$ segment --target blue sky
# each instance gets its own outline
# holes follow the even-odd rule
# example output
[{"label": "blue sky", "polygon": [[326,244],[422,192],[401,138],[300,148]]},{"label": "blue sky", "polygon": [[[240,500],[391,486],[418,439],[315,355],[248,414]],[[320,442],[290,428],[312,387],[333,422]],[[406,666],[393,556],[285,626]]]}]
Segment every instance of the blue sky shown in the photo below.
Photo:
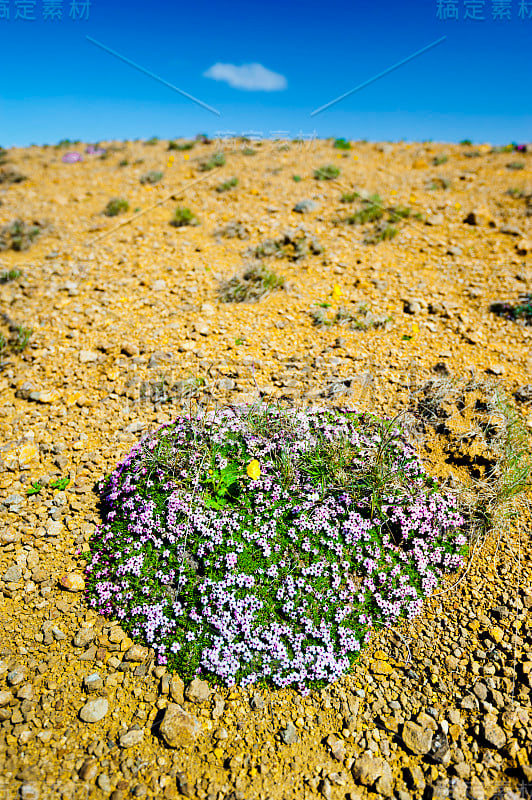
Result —
[{"label": "blue sky", "polygon": [[[0,144],[4,146],[50,143],[66,138],[88,141],[209,134],[258,132],[267,137],[280,130],[291,136],[344,136],[351,139],[457,141],[464,138],[497,144],[532,140],[532,57],[532,0],[378,0],[374,3],[304,0],[272,0],[267,4],[238,0],[199,3],[91,2],[87,12],[76,2],[78,18],[70,18],[72,0],[0,1]],[[97,47],[85,37],[89,36],[221,112],[219,117]],[[314,117],[311,112],[444,36],[445,41]],[[62,19],[43,19],[46,9],[62,9]],[[443,14],[457,14],[458,18],[438,19]],[[465,18],[479,12],[483,20]],[[20,19],[23,13],[36,19]]]}]

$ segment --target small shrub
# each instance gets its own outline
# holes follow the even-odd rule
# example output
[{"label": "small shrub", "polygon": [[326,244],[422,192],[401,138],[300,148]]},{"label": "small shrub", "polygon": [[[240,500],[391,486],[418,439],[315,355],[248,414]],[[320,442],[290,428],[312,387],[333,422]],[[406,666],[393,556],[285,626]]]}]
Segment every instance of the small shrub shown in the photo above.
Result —
[{"label": "small shrub", "polygon": [[185,151],[191,150],[194,146],[195,142],[185,142],[181,143],[174,141],[169,141],[168,150]]},{"label": "small shrub", "polygon": [[449,189],[451,185],[451,181],[449,179],[438,176],[431,179],[431,180],[427,187],[428,190],[445,190]]},{"label": "small shrub", "polygon": [[216,188],[217,193],[222,193],[230,190],[238,185],[238,178],[233,177],[220,184]]},{"label": "small shrub", "polygon": [[336,325],[341,325],[351,329],[363,331],[373,329],[384,328],[392,318],[387,315],[374,315],[371,311],[366,303],[359,304],[357,308],[351,309],[341,306],[337,308],[328,302],[322,302],[317,304],[311,308],[310,315],[314,323],[318,327],[330,327]]},{"label": "small shrub", "polygon": [[14,352],[22,353],[29,343],[33,330],[22,325],[17,325],[13,331],[10,341],[10,345]]},{"label": "small shrub", "polygon": [[314,178],[317,180],[333,180],[340,176],[340,170],[337,166],[329,164],[330,165],[325,165],[319,168],[314,171]]},{"label": "small shrub", "polygon": [[226,162],[226,158],[224,152],[217,152],[208,159],[200,161],[197,168],[201,171],[208,171],[215,168],[224,166]]},{"label": "small shrub", "polygon": [[525,168],[525,164],[523,162],[515,161],[514,161],[507,164],[506,163],[506,168],[510,170],[522,170]]},{"label": "small shrub", "polygon": [[129,165],[129,163],[128,159],[124,159],[120,161],[119,164],[120,167],[124,167]]},{"label": "small shrub", "polygon": [[383,241],[392,239],[398,234],[398,230],[395,226],[385,223],[376,227],[373,233],[368,235],[365,240],[367,244],[374,244]]},{"label": "small shrub", "polygon": [[257,150],[253,148],[247,147],[242,150],[242,154],[247,156],[251,156],[256,154],[257,152]]},{"label": "small shrub", "polygon": [[129,210],[129,204],[127,200],[123,198],[112,198],[108,203],[104,211],[105,215],[112,217],[120,214]]},{"label": "small shrub", "polygon": [[152,146],[158,143],[159,142],[159,138],[157,136],[153,136],[144,142],[145,145]]},{"label": "small shrub", "polygon": [[192,225],[198,225],[199,221],[196,216],[189,208],[185,207],[177,207],[173,217],[169,223],[175,227],[180,227]]},{"label": "small shrub", "polygon": [[348,150],[352,149],[350,142],[348,141],[344,138],[337,138],[334,142],[334,147],[338,149],[344,150]]},{"label": "small shrub", "polygon": [[481,152],[477,150],[473,150],[463,153],[464,157],[471,158],[477,158],[482,156]]},{"label": "small shrub", "polygon": [[249,239],[249,232],[245,225],[238,221],[232,221],[222,228],[215,230],[213,236],[221,236],[225,238],[237,238],[241,240]]},{"label": "small shrub", "polygon": [[360,198],[360,194],[358,192],[354,191],[352,192],[347,192],[342,194],[341,198],[341,202],[346,203],[350,203],[355,201],[355,200]]},{"label": "small shrub", "polygon": [[473,143],[472,140],[468,139],[464,139],[460,141],[460,144],[464,146],[472,146]]},{"label": "small shrub", "polygon": [[496,302],[491,304],[490,310],[498,315],[511,320],[517,321],[521,320],[527,324],[532,324],[532,294],[524,294],[519,297],[519,300],[514,306],[507,302]]},{"label": "small shrub", "polygon": [[224,302],[256,302],[277,289],[283,288],[285,281],[283,277],[262,264],[248,266],[241,275],[237,275],[226,281],[222,282],[219,292],[220,299]]},{"label": "small shrub", "polygon": [[297,175],[293,175],[292,178],[295,182],[301,182],[302,179],[301,176]]},{"label": "small shrub", "polygon": [[12,249],[16,251],[23,251],[29,249],[34,240],[39,236],[44,227],[44,223],[36,223],[29,225],[19,218],[10,223],[0,228],[0,250]]},{"label": "small shrub", "polygon": [[19,269],[13,268],[15,269],[5,270],[0,273],[0,284],[5,284],[13,281],[20,277],[22,273]]},{"label": "small shrub", "polygon": [[349,225],[362,224],[375,221],[381,219],[384,214],[383,201],[379,194],[373,194],[369,198],[362,199],[362,208],[358,211],[349,216],[346,221]]},{"label": "small shrub", "polygon": [[292,261],[297,261],[310,255],[318,255],[323,253],[324,249],[315,236],[308,236],[304,230],[300,229],[295,231],[287,230],[277,239],[268,239],[259,244],[256,248],[250,250],[245,254],[254,256],[257,258],[274,257],[281,258],[285,257]]},{"label": "small shrub", "polygon": [[147,184],[154,185],[158,183],[163,177],[163,172],[155,170],[151,170],[146,173],[140,177],[140,184]]},{"label": "small shrub", "polygon": [[433,159],[433,165],[438,166],[442,164],[447,163],[449,157],[445,154],[440,154],[442,155],[435,156]]}]

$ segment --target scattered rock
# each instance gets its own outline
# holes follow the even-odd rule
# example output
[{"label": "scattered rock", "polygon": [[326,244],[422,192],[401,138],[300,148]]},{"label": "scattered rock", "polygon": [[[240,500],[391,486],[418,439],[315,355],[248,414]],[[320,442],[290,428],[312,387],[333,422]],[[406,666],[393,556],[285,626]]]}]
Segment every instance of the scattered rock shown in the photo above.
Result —
[{"label": "scattered rock", "polygon": [[295,743],[298,739],[297,730],[294,724],[290,721],[288,721],[287,725],[281,732],[281,738],[284,743],[288,745]]},{"label": "scattered rock", "polygon": [[195,678],[186,689],[185,694],[186,699],[197,704],[200,704],[207,701],[209,698],[211,691],[207,682],[201,679]]},{"label": "scattered rock", "polygon": [[100,721],[108,713],[109,705],[107,698],[102,697],[98,697],[88,701],[80,710],[79,714],[82,721],[90,723],[94,723]]},{"label": "scattered rock", "polygon": [[168,746],[175,748],[193,744],[201,730],[200,722],[176,703],[169,703],[166,708],[164,716],[159,729],[162,737]]},{"label": "scattered rock", "polygon": [[369,788],[373,788],[386,797],[391,797],[393,794],[393,781],[391,768],[385,760],[379,757],[375,757],[368,754],[364,754],[355,761],[352,769],[353,777],[355,781]]},{"label": "scattered rock", "polygon": [[430,753],[434,731],[430,728],[422,726],[412,721],[408,721],[404,724],[402,734],[403,740],[407,747],[416,755],[425,755]]},{"label": "scattered rock", "polygon": [[119,739],[119,743],[120,747],[124,748],[128,748],[139,745],[143,741],[144,737],[144,729],[132,729],[120,735]]},{"label": "scattered rock", "polygon": [[72,572],[63,575],[59,580],[59,585],[64,589],[70,592],[82,592],[85,588],[85,581],[83,576],[81,573]]},{"label": "scattered rock", "polygon": [[317,210],[318,204],[314,201],[310,199],[305,199],[300,201],[294,206],[293,211],[299,213],[308,213]]}]

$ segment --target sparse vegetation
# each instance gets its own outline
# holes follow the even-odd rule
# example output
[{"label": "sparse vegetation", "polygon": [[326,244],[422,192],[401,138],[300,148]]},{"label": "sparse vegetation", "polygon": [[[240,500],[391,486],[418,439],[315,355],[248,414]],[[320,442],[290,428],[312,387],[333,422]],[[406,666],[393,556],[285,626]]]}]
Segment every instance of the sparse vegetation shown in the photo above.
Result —
[{"label": "sparse vegetation", "polygon": [[498,315],[514,321],[522,321],[526,324],[532,324],[532,294],[522,294],[517,303],[513,305],[508,302],[495,302],[490,305],[490,310]]},{"label": "sparse vegetation", "polygon": [[30,225],[20,219],[17,219],[12,222],[0,228],[0,250],[4,250],[11,249],[17,251],[23,251],[28,249],[34,241],[41,233],[45,226],[44,222],[35,222]]},{"label": "sparse vegetation", "polygon": [[115,216],[128,211],[129,209],[129,204],[127,200],[123,198],[119,197],[120,198],[114,198],[109,201],[104,211],[105,215],[110,217]]},{"label": "sparse vegetation", "polygon": [[193,148],[195,143],[192,141],[184,142],[182,143],[170,140],[168,146],[168,150],[183,151],[188,151]]},{"label": "sparse vegetation", "polygon": [[174,227],[193,226],[198,225],[199,221],[195,214],[187,207],[177,207],[170,222]]},{"label": "sparse vegetation", "polygon": [[433,165],[438,166],[442,164],[447,163],[448,159],[448,155],[444,154],[440,154],[442,155],[435,156],[433,159]]},{"label": "sparse vegetation", "polygon": [[158,183],[163,177],[163,171],[151,170],[144,174],[140,178],[140,184],[147,184],[154,185]]},{"label": "sparse vegetation", "polygon": [[216,190],[219,194],[230,190],[234,188],[238,185],[238,178],[233,177],[216,186]]},{"label": "sparse vegetation", "polygon": [[246,147],[241,151],[243,155],[250,156],[254,155],[258,152],[257,151],[256,149],[250,147]]},{"label": "sparse vegetation", "polygon": [[525,166],[524,162],[516,161],[514,161],[507,164],[506,163],[506,168],[510,170],[522,170],[526,167]]},{"label": "sparse vegetation", "polygon": [[468,139],[464,139],[460,141],[460,144],[464,146],[472,146],[473,143],[472,140]]},{"label": "sparse vegetation", "polygon": [[297,175],[293,175],[292,178],[295,182],[300,182],[302,180],[301,176]]},{"label": "sparse vegetation", "polygon": [[3,270],[0,274],[0,284],[5,284],[13,281],[20,277],[22,273],[18,268],[14,268],[9,270]]},{"label": "sparse vegetation", "polygon": [[348,308],[344,306],[337,306],[329,302],[321,302],[312,307],[310,311],[310,315],[314,323],[318,327],[329,327],[337,325],[345,326],[353,330],[359,330],[363,331],[371,329],[383,328],[393,319],[387,315],[376,315],[372,313],[367,303],[360,303],[356,308]]},{"label": "sparse vegetation", "polygon": [[339,177],[340,173],[340,169],[334,165],[330,164],[317,168],[314,172],[314,178],[317,180],[333,180]]},{"label": "sparse vegetation", "polygon": [[[363,224],[381,219],[385,212],[385,208],[383,206],[383,201],[379,194],[374,193],[367,198],[362,198],[362,208],[356,212],[347,217],[346,222],[351,225]],[[357,193],[353,193],[358,197]]]},{"label": "sparse vegetation", "polygon": [[214,154],[210,158],[203,160],[201,160],[198,165],[198,169],[201,171],[209,171],[209,170],[224,166],[226,162],[226,158],[224,153],[220,151]]},{"label": "sparse vegetation", "polygon": [[282,289],[285,284],[285,278],[261,263],[249,265],[240,275],[235,275],[230,279],[221,283],[219,290],[219,297],[224,302],[256,302],[277,289]]},{"label": "sparse vegetation", "polygon": [[318,255],[323,253],[323,247],[315,236],[309,236],[303,228],[294,231],[287,230],[278,239],[268,239],[259,244],[256,248],[249,250],[246,254],[261,258],[270,257],[283,258],[287,258],[292,261],[297,261],[310,255]]},{"label": "sparse vegetation", "polygon": [[351,143],[347,140],[344,138],[337,138],[334,142],[334,147],[338,149],[344,150],[348,150],[352,149]]}]

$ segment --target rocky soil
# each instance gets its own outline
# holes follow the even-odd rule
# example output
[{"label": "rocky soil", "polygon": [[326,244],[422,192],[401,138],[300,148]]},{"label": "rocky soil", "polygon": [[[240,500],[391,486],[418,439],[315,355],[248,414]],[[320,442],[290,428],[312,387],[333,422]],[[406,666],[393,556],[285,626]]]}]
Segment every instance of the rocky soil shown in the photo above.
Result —
[{"label": "rocky soil", "polygon": [[[414,622],[377,634],[351,674],[337,684],[304,698],[291,691],[210,688],[198,679],[188,686],[153,663],[151,651],[129,640],[117,622],[95,615],[84,596],[82,555],[99,520],[96,480],[111,470],[143,432],[189,407],[272,396],[294,402],[347,404],[389,415],[416,406],[418,391],[431,376],[474,376],[500,384],[532,428],[532,327],[492,314],[489,304],[532,292],[530,228],[532,153],[517,153],[523,169],[507,168],[517,154],[490,152],[491,147],[359,143],[340,155],[328,141],[288,145],[254,144],[255,156],[231,150],[225,167],[202,172],[201,164],[219,148],[203,143],[169,161],[165,143],[108,143],[106,158],[85,154],[82,163],[63,163],[56,148],[11,149],[0,174],[0,228],[22,220],[16,231],[22,247],[12,250],[13,233],[3,238],[0,271],[21,270],[21,276],[0,286],[4,338],[23,326],[34,330],[27,348],[7,347],[1,355],[0,702],[0,798],[188,798],[204,800],[276,800],[307,799],[527,797],[532,785],[532,568],[531,518],[524,511],[505,533],[488,536],[477,544],[467,573],[452,577]],[[468,438],[467,426],[450,424],[439,435],[429,431],[419,443],[427,468],[439,477],[466,481],[483,470],[483,455]],[[366,245],[373,224],[349,225],[342,221],[351,210],[340,195],[350,191],[379,193],[386,205],[408,205],[423,218],[403,218],[393,239]],[[257,259],[257,254],[287,280],[285,286],[255,303],[222,303],[217,287]],[[336,283],[346,308],[366,304],[374,314],[391,317],[386,326],[357,330],[347,324],[317,325],[311,311],[330,298]],[[199,225],[176,227],[169,224],[178,202],[197,215]],[[127,198],[131,211],[115,219],[102,213],[111,197]],[[190,184],[183,194],[113,231],[116,224]],[[326,163],[342,168],[338,181],[314,180],[313,171]],[[151,169],[165,172],[156,185],[138,180]],[[234,175],[240,182],[228,192],[216,192],[216,186]],[[445,417],[460,421],[461,405],[450,402]],[[68,477],[66,489],[50,484]],[[34,482],[43,488],[28,496]]]}]

